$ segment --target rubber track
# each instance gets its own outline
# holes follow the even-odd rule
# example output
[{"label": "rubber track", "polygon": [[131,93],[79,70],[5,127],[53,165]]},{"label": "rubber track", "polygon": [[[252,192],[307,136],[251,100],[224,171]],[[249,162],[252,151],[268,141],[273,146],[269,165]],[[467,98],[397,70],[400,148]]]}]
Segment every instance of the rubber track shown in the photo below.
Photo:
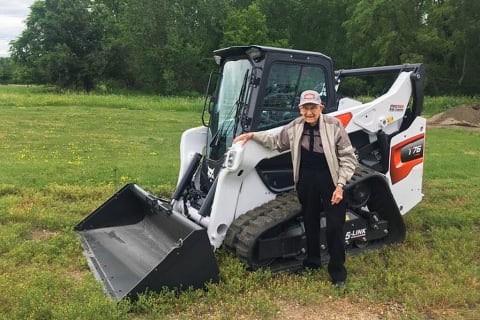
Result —
[{"label": "rubber track", "polygon": [[[256,258],[256,243],[261,236],[283,223],[291,220],[300,214],[301,208],[295,191],[291,191],[279,195],[273,200],[247,212],[234,221],[227,232],[224,242],[227,249],[231,251],[243,261],[249,267],[255,269],[261,267],[268,267],[273,261],[258,261]],[[344,189],[348,193],[355,184],[374,176],[381,175],[377,172],[359,164],[355,173]]]},{"label": "rubber track", "polygon": [[224,242],[229,250],[233,251],[242,261],[252,268],[256,268],[266,266],[261,261],[257,261],[255,246],[257,240],[266,232],[294,218],[299,215],[301,208],[297,198],[296,192],[290,191],[277,196],[277,198],[265,204],[247,212],[234,221],[231,225],[228,231]]}]

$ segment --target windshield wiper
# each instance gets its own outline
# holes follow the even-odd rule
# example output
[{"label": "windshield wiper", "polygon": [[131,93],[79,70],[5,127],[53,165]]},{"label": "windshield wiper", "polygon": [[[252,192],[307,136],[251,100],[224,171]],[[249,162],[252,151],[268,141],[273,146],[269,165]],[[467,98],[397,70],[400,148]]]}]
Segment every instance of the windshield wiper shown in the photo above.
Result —
[{"label": "windshield wiper", "polygon": [[236,111],[234,121],[234,129],[235,131],[238,126],[238,124],[240,119],[241,111],[244,107],[246,102],[245,103],[245,99],[247,95],[247,86],[249,74],[249,70],[246,70],[246,72],[244,76],[244,78],[237,102],[235,103],[236,107]]},{"label": "windshield wiper", "polygon": [[[236,101],[233,105],[228,115],[225,119],[230,119],[234,111],[235,111],[234,121],[233,125],[235,129],[238,124],[240,116],[240,111],[244,105],[244,101],[248,82],[249,70],[246,70],[243,81],[242,86],[240,90],[239,95]],[[221,126],[214,135],[210,144],[210,148],[218,146],[220,141],[220,137],[226,136],[226,133],[231,129],[232,125],[232,121],[224,120]],[[224,127],[228,121],[229,124],[228,127]]]}]

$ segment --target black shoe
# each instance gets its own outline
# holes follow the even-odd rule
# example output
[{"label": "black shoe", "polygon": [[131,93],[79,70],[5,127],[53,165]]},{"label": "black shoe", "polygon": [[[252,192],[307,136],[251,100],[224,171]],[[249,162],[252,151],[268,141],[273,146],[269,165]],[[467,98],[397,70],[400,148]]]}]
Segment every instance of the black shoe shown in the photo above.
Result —
[{"label": "black shoe", "polygon": [[317,270],[321,268],[321,265],[319,265],[315,263],[307,262],[309,261],[305,260],[302,262],[302,266],[299,266],[299,268],[293,272],[298,275],[304,275],[310,272]]},{"label": "black shoe", "polygon": [[344,288],[346,286],[346,282],[345,280],[341,281],[333,281],[332,279],[332,285],[336,288]]}]

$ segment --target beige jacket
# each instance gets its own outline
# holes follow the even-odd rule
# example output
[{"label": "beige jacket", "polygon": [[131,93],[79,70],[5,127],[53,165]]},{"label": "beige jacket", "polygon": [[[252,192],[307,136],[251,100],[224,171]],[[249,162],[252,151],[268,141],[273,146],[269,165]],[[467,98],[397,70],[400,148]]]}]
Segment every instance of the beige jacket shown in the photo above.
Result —
[{"label": "beige jacket", "polygon": [[[331,116],[321,114],[319,120],[319,130],[323,148],[328,165],[330,173],[334,182],[345,185],[350,179],[354,173],[357,163],[356,157],[348,135],[339,120]],[[299,178],[301,150],[300,141],[304,128],[304,119],[299,117],[283,127],[279,133],[274,135],[264,132],[254,132],[252,139],[258,142],[268,148],[282,151],[290,149],[293,166],[293,175],[295,187]]]}]

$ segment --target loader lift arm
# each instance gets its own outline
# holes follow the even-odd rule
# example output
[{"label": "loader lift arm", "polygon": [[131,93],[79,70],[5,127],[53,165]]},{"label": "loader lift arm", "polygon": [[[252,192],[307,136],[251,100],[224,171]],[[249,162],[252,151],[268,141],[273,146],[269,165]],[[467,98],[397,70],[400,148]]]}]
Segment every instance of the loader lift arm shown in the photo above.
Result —
[{"label": "loader lift arm", "polygon": [[409,64],[386,66],[351,69],[340,69],[335,71],[335,79],[337,84],[339,84],[343,78],[355,76],[363,76],[398,73],[403,72],[412,72],[410,77],[412,84],[412,97],[413,101],[412,106],[412,113],[408,115],[407,121],[404,126],[408,127],[415,118],[421,115],[423,109],[424,95],[423,80],[425,72],[425,66],[421,63],[417,63],[415,64]]}]

